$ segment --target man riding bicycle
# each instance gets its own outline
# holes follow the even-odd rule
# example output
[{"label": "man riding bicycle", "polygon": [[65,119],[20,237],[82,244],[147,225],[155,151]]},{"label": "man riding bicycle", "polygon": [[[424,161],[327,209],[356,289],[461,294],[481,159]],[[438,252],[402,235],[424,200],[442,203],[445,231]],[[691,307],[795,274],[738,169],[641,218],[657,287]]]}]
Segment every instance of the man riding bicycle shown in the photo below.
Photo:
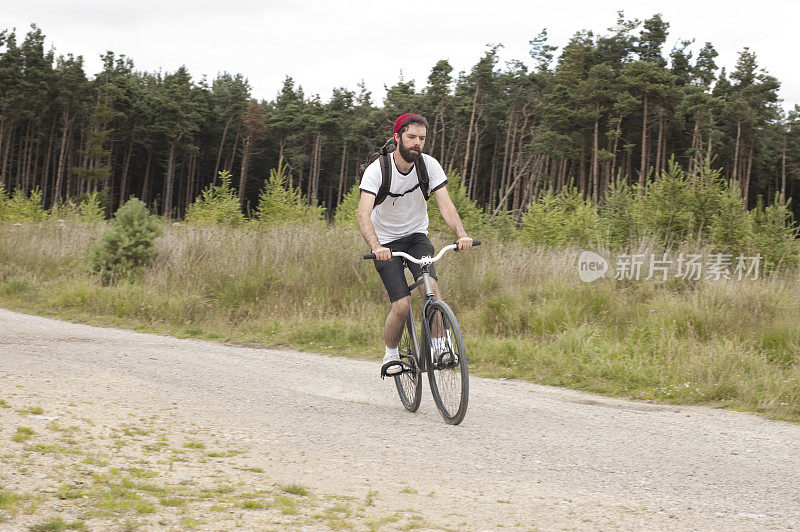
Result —
[{"label": "man riding bicycle", "polygon": [[[420,115],[408,113],[397,118],[392,132],[398,148],[388,156],[390,176],[388,196],[380,191],[385,182],[379,158],[366,168],[359,187],[361,191],[358,212],[358,224],[362,235],[376,257],[374,263],[389,296],[391,304],[384,328],[385,352],[383,367],[386,374],[393,375],[402,371],[398,347],[404,324],[410,305],[410,292],[404,276],[402,258],[392,256],[392,252],[402,251],[416,258],[433,255],[434,248],[427,236],[429,221],[425,194],[434,194],[443,219],[458,238],[458,250],[472,248],[473,241],[464,230],[462,222],[446,188],[447,180],[444,170],[436,159],[422,152],[426,138],[428,121]],[[434,267],[430,265],[432,288],[437,299],[441,299]],[[416,281],[420,276],[420,266],[409,262],[408,267]],[[432,348],[444,350],[444,339],[435,337],[431,339]],[[427,175],[428,192],[423,189],[420,166]],[[380,195],[385,200],[376,205],[376,198]]]}]

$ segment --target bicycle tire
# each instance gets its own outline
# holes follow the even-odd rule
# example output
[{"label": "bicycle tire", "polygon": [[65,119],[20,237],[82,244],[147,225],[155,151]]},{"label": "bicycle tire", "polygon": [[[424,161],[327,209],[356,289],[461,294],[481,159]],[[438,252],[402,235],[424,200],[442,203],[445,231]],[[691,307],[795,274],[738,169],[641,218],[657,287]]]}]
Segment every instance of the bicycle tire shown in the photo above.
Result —
[{"label": "bicycle tire", "polygon": [[[429,383],[434,401],[439,411],[446,423],[456,425],[462,422],[466,414],[469,394],[469,384],[468,367],[466,351],[458,322],[453,312],[447,304],[442,301],[434,301],[426,308],[424,339],[425,346],[423,356],[427,357],[426,361]],[[442,327],[441,333],[446,343],[447,349],[453,357],[450,361],[444,357],[438,360],[433,360],[431,356],[432,348],[431,336],[436,333],[438,327]],[[437,324],[437,319],[441,319],[441,325]]]},{"label": "bicycle tire", "polygon": [[412,372],[405,370],[394,377],[397,390],[403,405],[409,412],[416,412],[420,406],[422,386],[422,375],[419,363],[419,345],[413,319],[413,314],[410,309],[407,317],[398,348],[399,348],[401,360],[413,368]]}]

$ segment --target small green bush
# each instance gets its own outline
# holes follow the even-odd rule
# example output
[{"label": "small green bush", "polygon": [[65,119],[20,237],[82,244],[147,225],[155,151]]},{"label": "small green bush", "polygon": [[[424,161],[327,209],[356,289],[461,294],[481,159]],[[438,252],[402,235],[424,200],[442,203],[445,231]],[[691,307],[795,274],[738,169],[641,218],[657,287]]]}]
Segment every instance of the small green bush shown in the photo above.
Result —
[{"label": "small green bush", "polygon": [[337,208],[334,218],[334,225],[341,227],[357,227],[357,216],[361,193],[359,188],[359,184],[357,181],[343,198],[341,203]]},{"label": "small green bush", "polygon": [[633,189],[624,178],[618,176],[605,193],[604,200],[600,208],[601,214],[600,224],[601,230],[610,245],[615,248],[624,248],[630,245],[636,235],[636,226],[634,216],[634,206],[636,199]]},{"label": "small green bush", "polygon": [[154,239],[162,234],[163,230],[156,217],[151,215],[146,205],[139,199],[132,197],[116,212],[109,228],[103,235],[100,244],[91,249],[90,258],[93,270],[101,275],[104,284],[131,276],[140,268],[149,264],[155,256]]},{"label": "small green bush", "polygon": [[517,235],[517,222],[513,212],[506,210],[501,210],[493,218],[489,218],[486,227],[481,235],[475,235],[477,239],[484,238],[495,238],[501,241],[507,241],[515,239]]},{"label": "small green bush", "polygon": [[688,175],[687,180],[687,209],[691,214],[692,220],[691,225],[693,234],[703,240],[714,237],[712,226],[721,209],[728,210],[735,209],[735,196],[734,191],[727,188],[727,182],[721,177],[721,170],[715,170],[706,165],[695,175]]},{"label": "small green bush", "polygon": [[221,183],[217,185],[211,184],[202,191],[200,196],[191,204],[187,210],[185,221],[192,225],[215,225],[220,224],[236,226],[243,224],[245,220],[238,198],[231,186],[231,174],[227,171],[220,171],[219,176]]},{"label": "small green bush", "polygon": [[575,244],[584,245],[597,240],[599,235],[599,216],[596,209],[590,200],[586,199],[576,187],[567,187],[556,196],[551,189],[541,195],[536,201],[531,203],[521,220],[519,232],[519,240],[551,246],[558,246]]},{"label": "small green bush", "polygon": [[644,193],[638,198],[634,205],[634,216],[637,227],[642,234],[654,236],[659,243],[668,246],[674,245],[689,238],[692,233],[693,225],[693,213],[691,207],[691,197],[687,187],[686,174],[675,161],[671,160],[666,170],[662,171],[656,180],[648,183]]},{"label": "small green bush", "polygon": [[[450,197],[462,221],[465,231],[471,236],[479,239],[487,223],[487,217],[483,210],[468,197],[466,188],[461,183],[461,179],[458,173],[452,171],[447,174],[448,183],[446,186]],[[428,199],[429,231],[449,233],[453,233],[445,222],[438,207],[438,204],[433,194]]]},{"label": "small green bush", "polygon": [[720,185],[717,193],[716,208],[710,212],[710,226],[711,246],[713,250],[723,253],[746,253],[751,247],[753,238],[752,221],[751,217],[747,215],[739,184],[727,182]]},{"label": "small green bush", "polygon": [[96,191],[79,198],[77,202],[69,199],[53,207],[50,212],[48,218],[52,220],[79,221],[90,223],[99,223],[105,221],[105,215],[100,196]]},{"label": "small green bush", "polygon": [[7,205],[9,198],[7,191],[5,189],[4,185],[0,182],[0,222],[6,221],[7,211]]},{"label": "small green bush", "polygon": [[259,201],[255,213],[255,224],[265,227],[292,224],[316,223],[322,220],[322,207],[308,205],[299,189],[295,187],[288,179],[287,166],[280,160],[277,169],[271,169],[269,177],[265,182],[264,186],[259,196]]},{"label": "small green bush", "polygon": [[798,262],[798,255],[800,248],[796,239],[798,228],[792,217],[788,201],[784,206],[777,198],[772,204],[765,208],[760,200],[756,208],[749,212],[753,225],[754,250],[763,256],[764,272],[769,272],[780,266],[796,266]]},{"label": "small green bush", "polygon": [[15,189],[10,197],[3,187],[0,185],[0,221],[18,222],[41,221],[46,219],[47,215],[41,204],[42,197],[42,193],[37,189],[32,190],[28,195],[22,189]]}]

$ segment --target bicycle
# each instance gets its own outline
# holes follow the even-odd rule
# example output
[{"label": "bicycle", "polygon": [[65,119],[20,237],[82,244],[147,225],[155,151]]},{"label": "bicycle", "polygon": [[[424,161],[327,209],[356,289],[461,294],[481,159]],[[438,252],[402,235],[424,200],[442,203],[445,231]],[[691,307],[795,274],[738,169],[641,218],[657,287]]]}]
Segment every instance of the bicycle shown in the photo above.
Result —
[{"label": "bicycle", "polygon": [[[446,423],[456,425],[462,422],[466,414],[469,392],[469,382],[467,356],[458,322],[451,308],[444,301],[435,299],[430,279],[429,266],[439,260],[447,251],[457,249],[457,243],[443,247],[435,257],[425,256],[418,259],[403,252],[393,252],[392,256],[398,256],[407,261],[421,265],[421,277],[408,287],[411,292],[420,285],[425,287],[425,297],[422,307],[422,343],[419,342],[414,321],[413,306],[409,308],[399,346],[401,371],[393,376],[403,406],[410,412],[414,412],[419,408],[422,388],[422,373],[426,371],[434,402]],[[375,259],[375,254],[364,254],[364,259]],[[475,240],[473,246],[480,246],[480,241]],[[386,376],[385,367],[381,373],[382,378]],[[438,344],[431,345],[435,338]]]}]

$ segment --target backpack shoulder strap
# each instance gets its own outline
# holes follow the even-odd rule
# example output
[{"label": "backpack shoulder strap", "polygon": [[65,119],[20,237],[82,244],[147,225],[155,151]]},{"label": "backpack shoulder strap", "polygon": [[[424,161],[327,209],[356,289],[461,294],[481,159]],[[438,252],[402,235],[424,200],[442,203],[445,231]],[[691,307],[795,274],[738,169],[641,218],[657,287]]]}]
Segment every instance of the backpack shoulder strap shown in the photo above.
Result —
[{"label": "backpack shoulder strap", "polygon": [[423,194],[426,201],[427,201],[429,197],[430,183],[425,162],[424,157],[421,152],[415,163],[420,188]]},{"label": "backpack shoulder strap", "polygon": [[382,183],[376,196],[374,206],[375,207],[382,203],[390,193],[392,174],[391,162],[389,159],[389,153],[385,146],[380,150],[379,157],[379,161],[382,177]]}]

